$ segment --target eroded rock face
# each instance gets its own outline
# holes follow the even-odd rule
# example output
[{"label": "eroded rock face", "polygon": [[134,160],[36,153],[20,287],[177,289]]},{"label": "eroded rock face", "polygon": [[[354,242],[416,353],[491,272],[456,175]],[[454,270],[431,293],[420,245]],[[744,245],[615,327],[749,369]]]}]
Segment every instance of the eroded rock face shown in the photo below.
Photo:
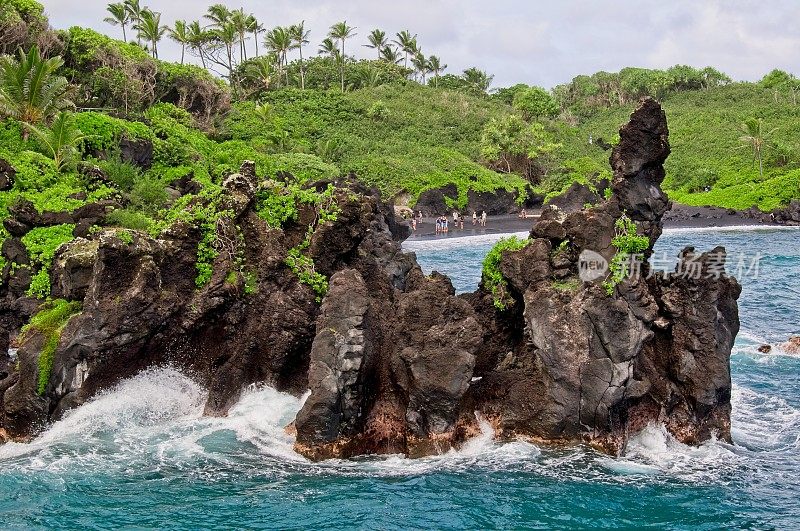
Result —
[{"label": "eroded rock face", "polygon": [[426,278],[416,266],[408,275],[404,292],[395,288],[376,293],[368,288],[360,273],[352,269],[337,273],[332,277],[331,290],[323,304],[312,349],[309,376],[310,396],[297,418],[297,451],[311,458],[346,457],[367,453],[404,453],[423,456],[459,443],[455,429],[463,397],[469,386],[483,331],[469,303],[455,296],[450,280],[440,275]]},{"label": "eroded rock face", "polygon": [[[58,251],[52,273],[54,294],[83,302],[83,311],[66,324],[56,349],[51,377],[42,396],[36,394],[37,362],[43,338],[34,332],[19,347],[19,370],[9,371],[9,360],[0,358],[0,428],[11,437],[25,437],[99,391],[151,365],[169,363],[188,369],[210,389],[205,414],[225,415],[247,384],[264,383],[298,395],[311,391],[295,422],[297,451],[312,459],[393,453],[417,456],[447,451],[480,432],[479,417],[491,423],[500,439],[523,437],[545,441],[588,442],[610,453],[622,451],[629,436],[652,422],[662,423],[681,441],[694,444],[713,436],[730,439],[730,350],[738,328],[738,283],[720,271],[726,257],[722,247],[703,254],[686,248],[674,275],[650,275],[647,267],[608,290],[601,284],[605,276],[581,279],[580,257],[588,250],[607,262],[614,258],[616,222],[625,214],[649,240],[648,254],[661,232],[663,215],[670,205],[660,187],[669,146],[665,115],[656,102],[644,99],[624,128],[610,159],[614,173],[611,198],[573,212],[547,207],[532,229],[530,243],[519,251],[504,253],[499,266],[511,299],[505,311],[495,308],[491,294],[482,287],[475,293],[458,297],[446,276],[422,274],[413,253],[403,253],[399,241],[408,233],[391,208],[361,187],[337,195],[340,211],[336,220],[316,227],[308,247],[317,271],[330,278],[329,291],[319,305],[311,288],[300,283],[284,261],[288,250],[302,242],[315,212],[301,209],[297,224],[271,231],[252,209],[258,184],[252,164],[223,180],[224,205],[234,216],[217,222],[217,233],[231,248],[220,249],[210,281],[199,290],[194,283],[199,230],[177,222],[157,239],[135,232],[109,230],[90,240],[75,240]],[[5,344],[18,327],[6,302],[0,314]],[[256,283],[246,291],[243,275],[229,272],[243,259]],[[2,252],[15,253],[13,241]]]},{"label": "eroded rock face", "polygon": [[[301,283],[284,261],[289,249],[304,239],[307,221],[316,218],[311,206],[301,208],[299,224],[273,231],[255,214],[253,201],[258,185],[253,164],[245,163],[239,173],[224,179],[222,207],[234,213],[232,219],[222,217],[216,228],[220,247],[210,281],[200,289],[195,286],[197,246],[202,235],[194,228],[179,222],[155,239],[140,232],[112,229],[88,239],[77,238],[57,251],[51,274],[53,296],[82,302],[83,311],[71,318],[61,333],[49,381],[42,396],[37,395],[38,360],[42,338],[35,332],[27,334],[19,350],[20,370],[2,375],[0,425],[13,437],[27,437],[65,411],[86,401],[99,391],[152,365],[170,364],[187,369],[210,389],[205,411],[209,415],[225,415],[247,385],[260,382],[300,395],[307,389],[310,354],[319,307],[312,289]],[[370,287],[391,292],[393,283],[403,284],[414,258],[401,252],[390,227],[400,232],[390,210],[377,197],[343,192],[337,197],[343,215],[330,227],[319,227],[315,239],[326,234],[340,236],[338,245],[313,244],[311,257],[329,274],[355,266],[369,276]],[[1,309],[4,347],[25,321],[6,299]],[[233,266],[241,262],[247,265],[248,279]],[[35,313],[37,303],[31,299],[24,315]],[[4,247],[6,254],[17,254],[12,241]],[[245,290],[245,280],[254,284]]]},{"label": "eroded rock face", "polygon": [[[591,208],[564,214],[560,209],[547,208],[530,233],[533,240],[524,250],[505,254],[500,266],[518,306],[504,331],[507,337],[492,339],[498,351],[480,366],[482,381],[473,391],[476,406],[488,417],[493,417],[501,435],[525,435],[540,439],[586,440],[609,452],[620,452],[629,436],[651,422],[662,422],[682,442],[697,443],[715,434],[724,439],[730,439],[730,350],[739,327],[736,300],[741,292],[737,281],[720,272],[726,257],[722,247],[701,255],[687,249],[675,275],[649,277],[646,263],[638,275],[621,281],[610,296],[600,284],[602,278],[585,282],[578,275],[578,260],[583,251],[593,251],[609,262],[617,251],[612,243],[616,221],[624,214],[636,222],[639,234],[648,235],[651,249],[662,230],[661,218],[670,205],[660,186],[664,176],[663,163],[670,151],[665,116],[656,102],[644,99],[620,133],[621,143],[612,151],[611,162],[614,173],[611,198]],[[487,293],[472,295],[473,304],[484,314],[492,312]],[[679,275],[690,261],[697,276]],[[484,323],[493,317],[483,315]]]}]

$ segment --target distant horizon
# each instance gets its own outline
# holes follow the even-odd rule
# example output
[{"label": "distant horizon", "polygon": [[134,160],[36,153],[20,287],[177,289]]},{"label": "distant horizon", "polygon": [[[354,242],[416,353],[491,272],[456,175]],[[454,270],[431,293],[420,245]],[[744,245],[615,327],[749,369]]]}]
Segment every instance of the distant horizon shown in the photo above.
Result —
[{"label": "distant horizon", "polygon": [[[371,29],[383,29],[390,37],[404,28],[417,35],[424,54],[436,54],[449,68],[443,73],[458,74],[472,65],[494,76],[492,89],[524,83],[551,89],[580,75],[590,75],[599,71],[615,72],[626,67],[665,69],[680,63],[699,68],[712,66],[738,81],[757,81],[775,68],[791,72],[800,62],[800,4],[782,0],[767,8],[746,0],[726,2],[715,0],[700,5],[683,0],[671,3],[623,1],[604,6],[585,1],[566,1],[557,6],[514,6],[512,1],[502,0],[487,6],[474,1],[458,2],[452,0],[405,3],[406,8],[399,11],[394,3],[358,0],[346,6],[320,0],[276,1],[269,10],[257,0],[174,0],[168,3],[160,0],[142,0],[142,5],[162,13],[162,23],[172,25],[176,19],[201,20],[208,6],[217,2],[252,13],[267,28],[304,21],[312,36],[306,53],[313,56],[332,23],[345,20],[357,30],[346,51],[358,59],[370,59],[375,52],[363,46]],[[92,28],[121,41],[121,29],[105,23],[107,1],[87,0],[77,6],[62,0],[46,0],[41,1],[54,29],[66,29],[74,25]],[[166,36],[158,46],[161,60],[180,61],[180,46]],[[199,64],[197,59],[187,54],[187,62]],[[254,46],[250,38],[247,43],[251,51]],[[630,14],[641,14],[636,20]]]}]

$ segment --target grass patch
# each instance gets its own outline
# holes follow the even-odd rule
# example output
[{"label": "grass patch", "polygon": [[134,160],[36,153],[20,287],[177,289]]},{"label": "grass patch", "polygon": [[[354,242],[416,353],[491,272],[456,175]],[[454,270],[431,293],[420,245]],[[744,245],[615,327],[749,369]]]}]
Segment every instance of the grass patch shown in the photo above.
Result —
[{"label": "grass patch", "polygon": [[573,292],[577,290],[579,286],[579,282],[573,278],[568,280],[559,281],[557,280],[552,282],[551,285],[554,289],[561,291],[568,291]]}]

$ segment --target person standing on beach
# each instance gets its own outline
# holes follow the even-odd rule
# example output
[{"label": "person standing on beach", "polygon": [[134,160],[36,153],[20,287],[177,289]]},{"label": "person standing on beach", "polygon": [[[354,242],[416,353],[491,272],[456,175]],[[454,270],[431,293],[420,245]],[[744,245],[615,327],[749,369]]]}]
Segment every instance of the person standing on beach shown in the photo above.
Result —
[{"label": "person standing on beach", "polygon": [[436,218],[435,225],[436,223],[435,233],[438,234],[440,233],[441,227],[441,218]]},{"label": "person standing on beach", "polygon": [[472,225],[475,226],[477,222],[477,213],[474,209],[473,211],[472,218]]},{"label": "person standing on beach", "polygon": [[453,220],[454,230],[457,226],[459,217],[459,213],[457,211],[453,211]]},{"label": "person standing on beach", "polygon": [[486,227],[487,221],[487,215],[485,210],[483,210],[481,216],[481,226]]}]

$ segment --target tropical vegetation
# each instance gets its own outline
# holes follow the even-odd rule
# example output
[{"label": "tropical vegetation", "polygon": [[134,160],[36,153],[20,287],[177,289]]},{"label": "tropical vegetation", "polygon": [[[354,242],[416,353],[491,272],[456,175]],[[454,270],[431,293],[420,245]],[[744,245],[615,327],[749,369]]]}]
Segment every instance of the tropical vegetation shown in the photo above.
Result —
[{"label": "tropical vegetation", "polygon": [[[798,79],[775,69],[757,83],[734,82],[716,69],[676,66],[663,71],[632,68],[581,76],[551,90],[524,84],[492,90],[493,75],[475,66],[454,74],[441,57],[423,52],[423,38],[409,30],[355,28],[343,20],[317,32],[303,22],[269,28],[250,13],[215,3],[200,19],[170,21],[137,0],[109,3],[105,20],[119,40],[87,28],[52,29],[40,4],[33,0],[5,0],[0,6],[0,158],[15,170],[0,194],[0,219],[19,208],[34,208],[38,213],[69,212],[94,201],[109,200],[120,206],[102,222],[107,226],[157,233],[179,219],[197,226],[204,236],[198,247],[197,288],[207,284],[218,248],[215,241],[217,226],[227,215],[220,197],[220,182],[247,160],[255,161],[259,178],[272,184],[259,193],[258,214],[272,227],[296,221],[297,204],[312,204],[321,214],[337,215],[328,194],[304,189],[307,182],[350,174],[397,202],[413,207],[425,191],[450,185],[458,191],[447,206],[465,209],[470,192],[512,191],[521,202],[533,196],[548,199],[578,181],[592,187],[609,175],[608,158],[618,130],[640,97],[647,95],[660,99],[669,119],[672,154],[668,160],[665,187],[673,199],[688,204],[773,210],[800,196],[800,108],[797,103]],[[30,259],[27,264],[30,296],[49,297],[49,271],[57,247],[74,237],[77,227],[64,224],[30,230],[22,240]],[[328,285],[305,256],[305,241],[286,257],[286,265],[321,296]],[[491,284],[497,264],[490,264],[484,275],[504,308],[508,303],[502,283]],[[152,145],[152,160],[138,161],[120,146]],[[163,61],[163,39],[173,40],[180,49],[180,62]],[[0,257],[4,279],[13,265]],[[190,192],[177,189],[190,179],[194,184]],[[369,58],[357,59],[353,52],[364,49]],[[3,226],[0,241],[11,237]]]}]

